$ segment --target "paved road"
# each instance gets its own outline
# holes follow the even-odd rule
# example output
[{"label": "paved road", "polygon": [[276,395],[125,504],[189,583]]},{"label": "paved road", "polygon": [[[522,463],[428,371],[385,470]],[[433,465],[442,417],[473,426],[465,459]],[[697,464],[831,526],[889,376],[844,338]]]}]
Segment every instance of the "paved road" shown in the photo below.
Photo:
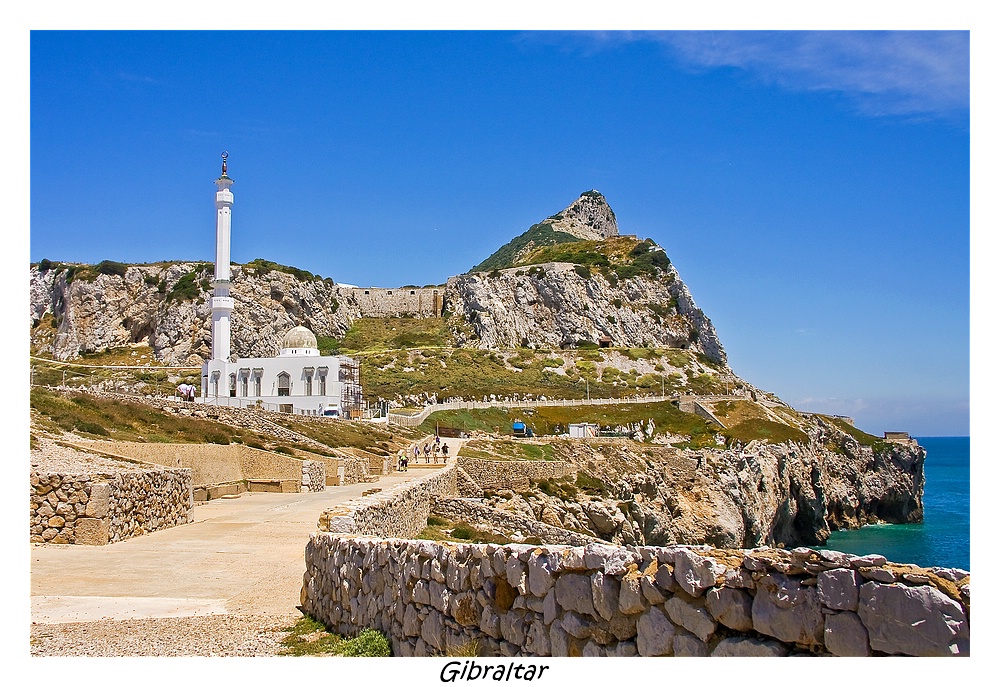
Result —
[{"label": "paved road", "polygon": [[[375,487],[385,489],[423,475],[436,468],[419,466],[404,473],[393,472],[377,482],[327,488],[324,492],[291,494],[246,493],[237,499],[219,499],[194,507],[191,523],[105,546],[31,544],[32,621],[38,623],[86,622],[91,620],[183,616],[225,613],[242,614],[295,615],[304,569],[303,552],[310,533],[316,531],[317,518],[325,508],[361,496],[362,491]],[[454,456],[461,442],[447,440]]]}]

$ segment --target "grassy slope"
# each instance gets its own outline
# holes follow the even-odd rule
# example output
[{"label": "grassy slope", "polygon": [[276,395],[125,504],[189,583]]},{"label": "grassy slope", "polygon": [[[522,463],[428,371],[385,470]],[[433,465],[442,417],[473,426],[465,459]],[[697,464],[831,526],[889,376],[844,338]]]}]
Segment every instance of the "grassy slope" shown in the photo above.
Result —
[{"label": "grassy slope", "polygon": [[532,245],[536,247],[579,241],[578,237],[568,233],[553,230],[551,224],[542,222],[532,226],[526,231],[503,246],[485,260],[470,270],[470,272],[481,272],[512,267],[518,264],[517,257],[527,246]]},{"label": "grassy slope", "polygon": [[[124,441],[137,441],[171,443],[214,443],[219,444],[240,443],[270,448],[295,447],[295,442],[275,441],[269,434],[231,426],[213,420],[172,414],[138,402],[128,402],[73,393],[62,394],[39,388],[32,388],[30,401],[38,430],[52,432],[70,431],[86,436]],[[392,452],[422,434],[414,430],[394,427],[390,430],[384,427],[345,421],[320,422],[296,419],[292,416],[273,415],[269,419],[333,448],[342,447],[360,448],[381,455]],[[309,446],[298,446],[307,450],[316,450]]]}]

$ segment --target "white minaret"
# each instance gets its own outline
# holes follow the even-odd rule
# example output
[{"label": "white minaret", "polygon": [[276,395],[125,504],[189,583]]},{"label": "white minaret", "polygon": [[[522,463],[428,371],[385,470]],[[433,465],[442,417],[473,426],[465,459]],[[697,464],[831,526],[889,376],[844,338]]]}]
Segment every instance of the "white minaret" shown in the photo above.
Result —
[{"label": "white minaret", "polygon": [[230,295],[231,274],[230,263],[231,209],[233,203],[233,195],[230,188],[234,181],[227,176],[227,164],[228,152],[222,152],[222,174],[215,182],[218,188],[215,201],[217,212],[216,251],[214,289],[212,301],[212,360],[228,361],[230,355],[231,333],[231,314],[234,308],[234,302]]}]

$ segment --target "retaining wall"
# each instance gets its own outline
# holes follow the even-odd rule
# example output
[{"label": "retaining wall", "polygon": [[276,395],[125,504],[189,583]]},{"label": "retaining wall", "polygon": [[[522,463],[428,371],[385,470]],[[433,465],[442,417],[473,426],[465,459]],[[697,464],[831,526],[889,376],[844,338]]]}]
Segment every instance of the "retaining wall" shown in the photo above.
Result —
[{"label": "retaining wall", "polygon": [[439,655],[478,643],[480,656],[783,656],[806,655],[864,656],[882,654],[949,656],[969,654],[969,576],[965,572],[888,564],[882,556],[859,557],[807,549],[723,551],[702,547],[616,547],[594,543],[585,547],[459,544],[315,533],[307,544],[301,601],[305,612],[344,635],[375,627],[389,636],[396,656]]},{"label": "retaining wall", "polygon": [[516,491],[528,489],[530,480],[552,479],[575,474],[578,468],[572,463],[563,461],[491,461],[459,456],[459,466],[484,490],[496,491],[502,489],[510,489]]},{"label": "retaining wall", "polygon": [[224,445],[204,444],[174,444],[112,441],[93,441],[86,444],[87,450],[95,450],[108,455],[119,456],[160,465],[183,467],[191,469],[193,483],[201,495],[208,499],[223,493],[238,493],[244,490],[242,483],[248,481],[290,483],[280,491],[320,491],[326,489],[325,466],[321,460],[305,460],[237,444]]},{"label": "retaining wall", "polygon": [[65,474],[32,471],[30,475],[30,541],[35,542],[101,545],[126,539],[188,522],[193,502],[192,475],[189,469],[138,469],[111,475]]}]

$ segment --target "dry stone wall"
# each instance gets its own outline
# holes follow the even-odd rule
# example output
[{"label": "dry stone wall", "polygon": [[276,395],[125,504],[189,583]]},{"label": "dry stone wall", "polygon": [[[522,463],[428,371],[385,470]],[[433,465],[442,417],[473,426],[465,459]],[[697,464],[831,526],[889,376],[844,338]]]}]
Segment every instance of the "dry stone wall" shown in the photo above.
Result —
[{"label": "dry stone wall", "polygon": [[564,461],[492,461],[460,456],[459,465],[475,483],[485,490],[495,491],[502,489],[510,489],[516,491],[528,489],[530,481],[557,478],[575,474],[578,468],[572,463]]},{"label": "dry stone wall", "polygon": [[302,606],[307,613],[345,635],[374,627],[389,636],[396,656],[441,655],[477,642],[482,656],[784,656],[807,655],[859,656],[880,655],[952,656],[969,654],[969,577],[967,572],[888,564],[882,556],[858,556],[809,550],[716,550],[705,547],[615,547],[599,543],[585,546],[479,545],[374,538],[316,532],[306,547]]},{"label": "dry stone wall", "polygon": [[31,493],[30,538],[32,542],[101,545],[126,539],[187,522],[193,503],[192,477],[190,469],[137,469],[112,475],[69,474],[33,471],[30,476]]},{"label": "dry stone wall", "polygon": [[456,467],[451,463],[429,475],[398,485],[387,491],[356,499],[327,510],[321,514],[318,526],[321,531],[343,532],[382,537],[413,537],[425,527],[433,498],[438,495],[457,496]]}]

